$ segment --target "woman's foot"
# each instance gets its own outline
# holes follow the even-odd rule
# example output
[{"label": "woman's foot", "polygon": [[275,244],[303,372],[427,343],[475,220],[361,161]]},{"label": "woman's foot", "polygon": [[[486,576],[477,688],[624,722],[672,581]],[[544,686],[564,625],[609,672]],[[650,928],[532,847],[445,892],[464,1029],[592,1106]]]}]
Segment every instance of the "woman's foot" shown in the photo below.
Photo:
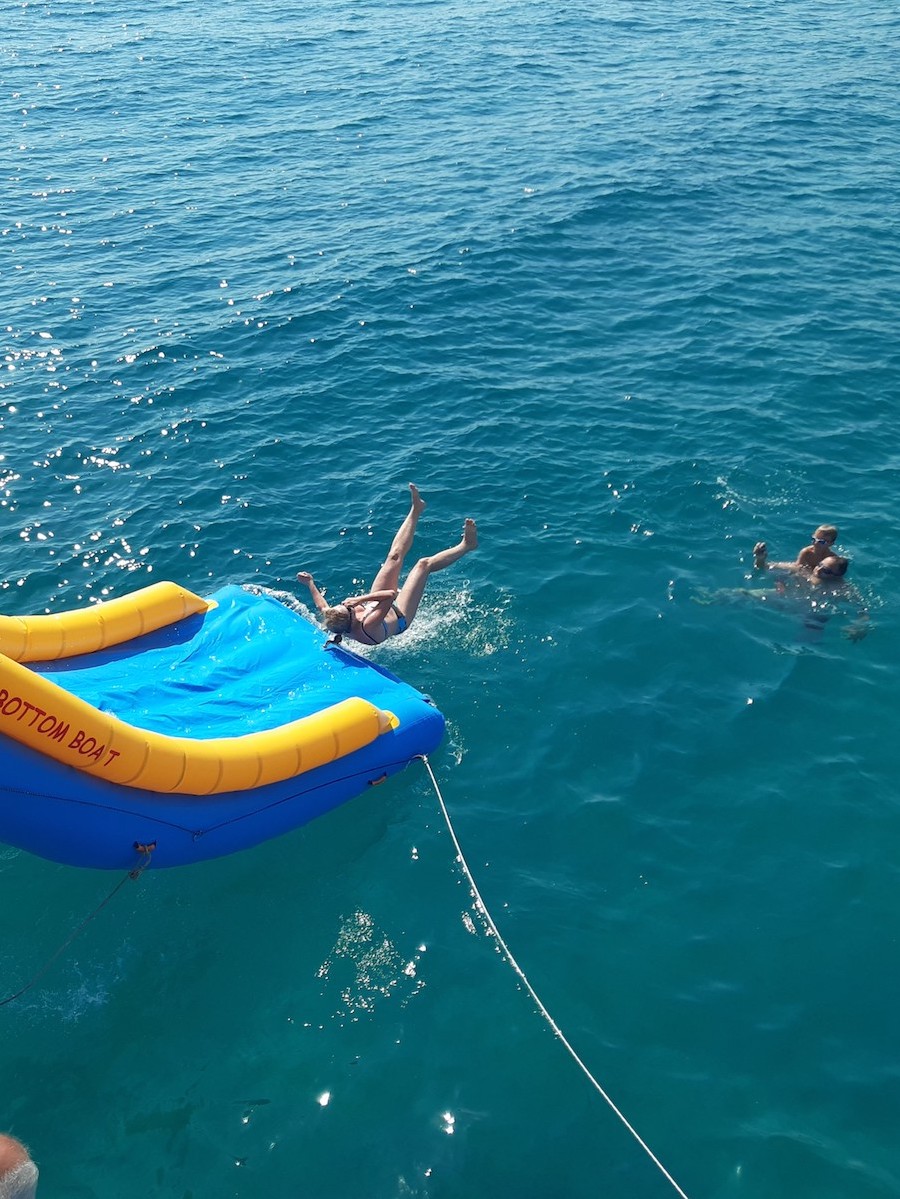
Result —
[{"label": "woman's foot", "polygon": [[464,523],[462,543],[465,547],[465,552],[470,552],[478,547],[478,541],[476,524],[471,518],[467,518]]},{"label": "woman's foot", "polygon": [[426,502],[421,497],[417,488],[414,484],[410,483],[409,488],[411,499],[411,509],[417,515],[421,513],[426,506]]}]

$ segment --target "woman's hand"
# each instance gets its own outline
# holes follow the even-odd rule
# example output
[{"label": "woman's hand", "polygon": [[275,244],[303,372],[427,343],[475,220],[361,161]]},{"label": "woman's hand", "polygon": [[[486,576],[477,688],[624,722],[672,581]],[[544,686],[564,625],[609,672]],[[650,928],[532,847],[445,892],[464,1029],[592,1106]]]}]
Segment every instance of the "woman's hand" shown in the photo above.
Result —
[{"label": "woman's hand", "polygon": [[313,577],[308,571],[299,571],[296,576],[298,581],[310,588],[313,584]]}]

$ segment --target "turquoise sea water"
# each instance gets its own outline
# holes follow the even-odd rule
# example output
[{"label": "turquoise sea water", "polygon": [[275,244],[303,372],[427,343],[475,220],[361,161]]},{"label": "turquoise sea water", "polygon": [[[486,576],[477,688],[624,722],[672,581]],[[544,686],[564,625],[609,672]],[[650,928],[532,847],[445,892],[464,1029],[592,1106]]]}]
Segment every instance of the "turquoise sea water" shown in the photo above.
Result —
[{"label": "turquoise sea water", "polygon": [[[0,246],[3,610],[58,611],[168,577],[203,593],[230,582],[262,584],[291,598],[301,566],[341,593],[369,582],[417,482],[428,502],[418,541],[423,553],[455,541],[464,515],[478,519],[482,549],[433,581],[415,627],[377,659],[437,700],[450,731],[432,763],[484,898],[530,980],[583,1059],[691,1199],[875,1199],[898,1194],[900,853],[896,487],[900,462],[898,14],[886,5],[843,3],[423,2],[128,6],[76,0],[4,6],[0,66],[4,155]],[[675,1192],[553,1038],[477,916],[425,772],[414,767],[386,787],[286,838],[198,868],[146,874],[118,894],[31,992],[0,1010],[0,1123],[32,1144],[47,1197],[205,1199],[657,1198]],[[812,640],[799,612],[691,601],[704,588],[746,587],[756,539],[789,558],[822,520],[835,523],[874,621],[868,638],[851,644],[840,616]],[[0,849],[0,991],[16,991],[117,881]]]}]

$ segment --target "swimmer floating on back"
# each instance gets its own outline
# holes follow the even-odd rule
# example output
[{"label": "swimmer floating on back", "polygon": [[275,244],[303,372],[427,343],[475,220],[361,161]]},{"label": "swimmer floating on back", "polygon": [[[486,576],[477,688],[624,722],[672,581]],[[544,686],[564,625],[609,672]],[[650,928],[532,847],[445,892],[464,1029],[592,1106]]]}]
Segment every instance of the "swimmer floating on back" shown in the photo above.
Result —
[{"label": "swimmer floating on back", "polygon": [[[702,591],[693,597],[696,602],[703,604],[745,600],[767,603],[782,610],[794,611],[803,615],[804,626],[809,632],[820,634],[829,615],[844,605],[853,604],[857,609],[856,619],[843,630],[846,637],[853,641],[861,640],[869,630],[869,614],[863,598],[856,587],[845,579],[849,564],[848,558],[832,553],[830,547],[838,532],[829,526],[820,526],[814,537],[813,545],[805,548],[794,563],[766,563],[764,543],[758,543],[754,550],[757,567],[768,569],[783,569],[794,576],[787,585],[780,578],[775,588],[730,588],[714,592]],[[834,537],[828,542],[820,534],[834,532]]]},{"label": "swimmer floating on back", "polygon": [[476,525],[472,519],[466,519],[461,540],[454,546],[427,557],[420,558],[410,571],[401,588],[399,580],[405,557],[411,548],[420,514],[426,506],[414,484],[410,484],[411,506],[368,593],[344,599],[339,605],[330,607],[308,571],[299,571],[296,579],[308,587],[312,601],[320,614],[327,629],[365,645],[377,645],[404,632],[411,624],[417,611],[430,575],[449,566],[478,546]]}]

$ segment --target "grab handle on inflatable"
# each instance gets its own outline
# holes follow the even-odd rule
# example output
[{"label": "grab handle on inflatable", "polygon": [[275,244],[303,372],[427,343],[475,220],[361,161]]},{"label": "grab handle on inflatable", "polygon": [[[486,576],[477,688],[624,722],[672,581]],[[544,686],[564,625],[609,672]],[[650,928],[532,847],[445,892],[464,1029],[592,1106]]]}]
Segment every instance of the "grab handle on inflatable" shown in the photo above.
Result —
[{"label": "grab handle on inflatable", "polygon": [[160,582],[121,597],[70,612],[19,617],[0,615],[0,653],[17,662],[51,661],[94,652],[117,645],[174,623],[186,617],[209,610],[212,603],[171,582]]},{"label": "grab handle on inflatable", "polygon": [[203,740],[170,736],[134,727],[80,699],[48,679],[0,654],[0,732],[59,762],[115,784],[160,792],[199,796],[251,789],[292,777],[351,754],[397,726],[397,717],[356,696],[280,727],[235,737]]}]

